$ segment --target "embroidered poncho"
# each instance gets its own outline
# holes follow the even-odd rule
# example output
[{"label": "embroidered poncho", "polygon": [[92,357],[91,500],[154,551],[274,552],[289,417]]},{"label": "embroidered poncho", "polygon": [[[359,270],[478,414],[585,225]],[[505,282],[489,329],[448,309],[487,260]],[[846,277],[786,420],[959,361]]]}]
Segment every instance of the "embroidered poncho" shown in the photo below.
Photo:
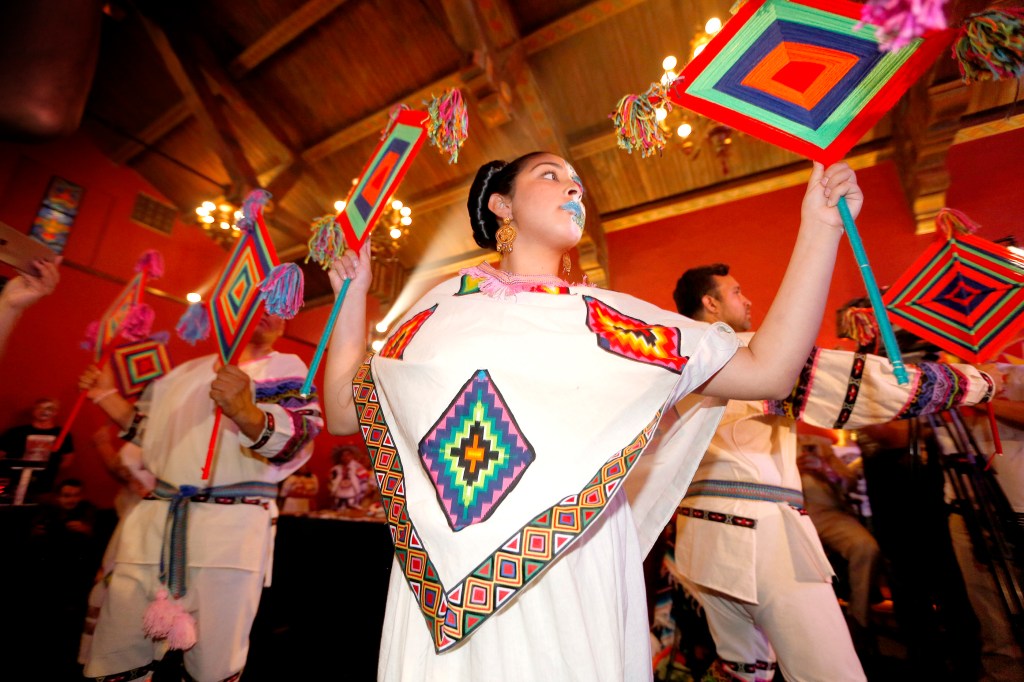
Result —
[{"label": "embroidered poncho", "polygon": [[[673,513],[720,418],[720,409],[703,408],[676,423],[660,440],[657,455],[640,458],[652,437],[665,407],[702,384],[731,358],[738,341],[725,325],[708,326],[614,292],[547,282],[539,289],[521,286],[488,295],[489,268],[473,268],[458,278],[442,283],[417,302],[381,348],[359,371],[353,386],[363,434],[368,445],[394,540],[398,568],[421,613],[435,651],[445,652],[488,626],[488,619],[516,602],[525,588],[536,582],[620,500],[626,477],[631,477],[630,504],[639,537],[638,563]],[[385,626],[384,650],[394,645]]]}]

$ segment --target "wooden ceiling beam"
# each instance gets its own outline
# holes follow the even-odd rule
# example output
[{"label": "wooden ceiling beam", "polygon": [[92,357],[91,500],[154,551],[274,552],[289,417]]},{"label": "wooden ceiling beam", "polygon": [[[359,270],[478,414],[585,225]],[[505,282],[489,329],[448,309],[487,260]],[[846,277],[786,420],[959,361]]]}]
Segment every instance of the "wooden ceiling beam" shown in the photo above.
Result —
[{"label": "wooden ceiling beam", "polygon": [[590,29],[612,18],[622,12],[644,3],[649,0],[596,0],[535,31],[522,39],[521,43],[526,55],[533,55],[550,48],[575,35]]},{"label": "wooden ceiling beam", "polygon": [[343,4],[347,0],[309,0],[270,30],[255,42],[243,50],[230,64],[228,70],[232,77],[239,79],[293,41],[318,22]]},{"label": "wooden ceiling beam", "polygon": [[392,109],[399,104],[407,103],[411,106],[420,107],[421,101],[439,93],[448,88],[455,87],[461,84],[460,71],[454,71],[425,86],[395,101],[352,124],[341,129],[299,153],[306,162],[312,163],[327,157],[371,135],[378,134],[385,127]]},{"label": "wooden ceiling beam", "polygon": [[971,96],[969,86],[958,80],[930,86],[924,81],[913,86],[904,96],[894,110],[893,123],[893,141],[896,161],[904,191],[914,216],[917,234],[934,232],[936,228],[934,222],[935,217],[946,204],[946,191],[951,183],[946,161],[950,149],[961,126],[960,121],[968,108]]},{"label": "wooden ceiling beam", "polygon": [[124,143],[109,156],[114,163],[121,165],[125,164],[147,149],[145,145],[153,145],[188,119],[192,117],[192,111],[183,100],[167,110],[157,119],[151,123],[139,133],[135,137],[144,144],[131,140]]},{"label": "wooden ceiling beam", "polygon": [[234,184],[233,193],[240,193],[244,187],[258,187],[257,174],[246,157],[240,143],[232,130],[222,109],[194,57],[193,45],[183,35],[170,35],[145,16],[140,15],[140,19],[170,75],[183,94],[187,106],[200,123],[207,140],[223,163]]}]

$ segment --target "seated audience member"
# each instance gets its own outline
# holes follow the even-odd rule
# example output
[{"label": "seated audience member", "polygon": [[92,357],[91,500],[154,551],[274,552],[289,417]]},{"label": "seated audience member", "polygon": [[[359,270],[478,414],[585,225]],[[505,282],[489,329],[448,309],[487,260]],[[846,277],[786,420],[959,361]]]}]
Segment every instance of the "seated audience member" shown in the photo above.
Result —
[{"label": "seated audience member", "polygon": [[878,543],[853,512],[845,496],[845,484],[854,484],[858,476],[857,467],[848,466],[832,452],[831,444],[820,438],[800,437],[801,451],[797,460],[804,496],[805,508],[824,546],[840,555],[847,564],[847,580],[849,587],[849,602],[848,615],[853,618],[859,628],[866,630],[869,626],[869,608],[880,559]]},{"label": "seated audience member", "polygon": [[309,470],[308,465],[304,465],[301,469],[285,479],[281,486],[279,501],[280,510],[282,514],[302,514],[307,513],[315,508],[314,501],[319,489],[319,483],[316,474]]},{"label": "seated audience member", "polygon": [[52,447],[62,429],[56,420],[61,405],[56,399],[45,397],[35,401],[29,422],[9,428],[0,437],[0,448],[5,458],[12,461],[7,463],[9,467],[27,465],[37,469],[33,475],[28,493],[30,500],[50,491],[60,471],[72,464],[74,453],[73,439],[70,432],[56,453],[52,453]]}]

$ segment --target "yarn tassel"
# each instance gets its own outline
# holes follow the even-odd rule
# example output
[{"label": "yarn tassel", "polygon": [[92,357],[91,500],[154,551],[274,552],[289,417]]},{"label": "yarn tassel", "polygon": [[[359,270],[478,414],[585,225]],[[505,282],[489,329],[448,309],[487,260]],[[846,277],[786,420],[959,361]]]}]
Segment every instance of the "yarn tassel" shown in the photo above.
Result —
[{"label": "yarn tassel", "polygon": [[156,250],[146,250],[136,263],[134,268],[135,272],[145,272],[148,279],[156,280],[164,275],[164,261],[161,253]]},{"label": "yarn tassel", "polygon": [[393,107],[389,113],[389,120],[381,132],[380,136],[380,140],[384,140],[395,126],[396,125],[399,114],[404,111],[410,110],[410,106],[400,103]]},{"label": "yarn tassel", "polygon": [[941,30],[947,28],[947,23],[944,10],[947,0],[868,0],[863,6],[861,12],[861,22],[856,25],[857,30],[868,24],[876,27],[875,36],[879,43],[879,49],[884,52],[891,52],[899,50],[931,30]]},{"label": "yarn tassel", "polygon": [[196,623],[192,615],[183,610],[175,616],[172,625],[167,635],[166,641],[169,649],[176,650],[187,650],[195,646],[197,639]]},{"label": "yarn tassel", "polygon": [[308,243],[309,252],[305,260],[306,263],[311,259],[323,269],[328,270],[335,259],[341,256],[345,249],[345,240],[343,232],[334,215],[325,215],[316,219],[311,226],[312,235]]},{"label": "yarn tassel", "polygon": [[252,234],[256,229],[258,215],[262,214],[264,208],[270,200],[272,195],[268,191],[261,189],[255,189],[250,192],[243,201],[242,209],[243,217],[235,224],[241,229]]},{"label": "yarn tassel", "polygon": [[156,599],[149,604],[143,615],[143,630],[145,635],[152,639],[162,639],[166,638],[171,629],[176,615],[183,610],[180,604],[169,599],[168,589],[162,588],[157,592]]},{"label": "yarn tassel", "polygon": [[459,150],[467,138],[469,123],[467,111],[460,89],[452,88],[440,97],[432,99],[428,105],[428,111],[429,119],[427,124],[428,138],[430,142],[442,152],[449,155],[449,164],[457,163]]},{"label": "yarn tassel", "polygon": [[619,147],[630,153],[637,148],[644,158],[656,152],[660,152],[665,148],[666,140],[657,120],[657,108],[664,108],[671,112],[672,105],[667,95],[667,87],[659,83],[652,83],[649,89],[641,95],[627,95],[620,99],[614,112],[608,116],[613,120]]},{"label": "yarn tassel", "polygon": [[303,305],[304,287],[304,280],[302,270],[294,263],[286,263],[274,267],[266,278],[259,286],[261,298],[264,302],[268,314],[289,319],[295,316]]},{"label": "yarn tassel", "polygon": [[155,312],[147,303],[133,305],[123,320],[118,330],[119,336],[125,340],[135,342],[146,338],[150,335],[155,317]]},{"label": "yarn tassel", "polygon": [[170,599],[167,588],[161,588],[157,593],[155,600],[150,603],[143,615],[143,631],[146,636],[154,640],[166,640],[169,648],[174,649],[186,650],[192,648],[196,643],[196,625],[193,617],[182,606],[179,601]]},{"label": "yarn tassel", "polygon": [[210,320],[205,306],[201,303],[194,303],[189,306],[179,321],[176,327],[176,334],[183,340],[193,345],[198,341],[207,339],[210,332]]},{"label": "yarn tassel", "polygon": [[973,15],[962,26],[952,48],[952,52],[958,63],[964,82],[974,82],[985,80],[1015,79],[1024,76],[1024,8],[1005,8],[998,10],[990,10]]},{"label": "yarn tassel", "polygon": [[979,225],[971,220],[967,215],[960,211],[954,209],[944,208],[940,210],[935,219],[935,223],[939,231],[945,234],[946,238],[955,238],[959,234],[974,234],[980,229]]}]

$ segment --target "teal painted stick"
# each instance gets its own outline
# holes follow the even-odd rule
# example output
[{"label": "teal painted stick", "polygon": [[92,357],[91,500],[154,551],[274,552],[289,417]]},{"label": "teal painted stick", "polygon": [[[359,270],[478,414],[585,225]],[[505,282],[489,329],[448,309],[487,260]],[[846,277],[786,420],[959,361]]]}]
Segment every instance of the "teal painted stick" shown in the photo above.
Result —
[{"label": "teal painted stick", "polygon": [[900,385],[906,385],[909,381],[906,369],[876,281],[853,218],[844,196],[839,198],[838,206],[849,241],[859,268],[870,300],[874,311],[882,339],[895,376]]},{"label": "teal painted stick", "polygon": [[345,279],[341,289],[337,296],[324,331],[317,347],[305,381],[301,389],[302,396],[307,397],[310,395],[313,381],[321,361],[329,339],[332,333],[348,289],[351,282],[351,279]]}]

